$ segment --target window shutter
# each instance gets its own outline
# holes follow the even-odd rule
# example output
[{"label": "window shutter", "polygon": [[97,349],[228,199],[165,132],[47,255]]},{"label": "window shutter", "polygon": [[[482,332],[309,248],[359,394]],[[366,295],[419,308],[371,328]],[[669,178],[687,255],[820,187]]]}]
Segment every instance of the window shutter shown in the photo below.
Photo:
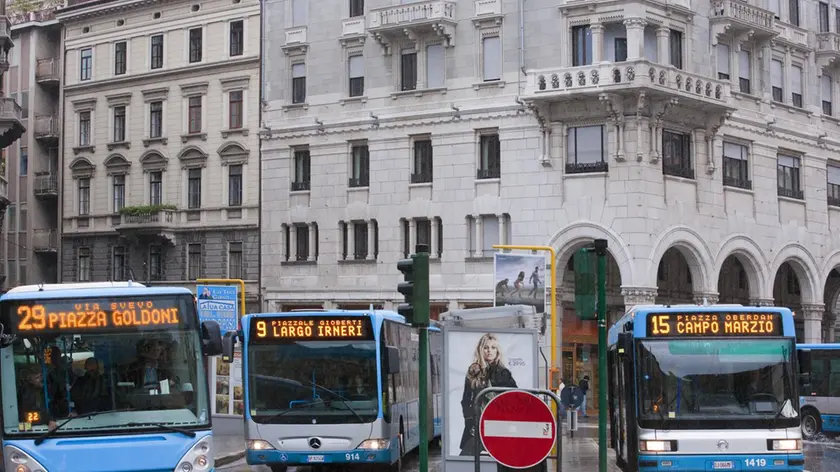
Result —
[{"label": "window shutter", "polygon": [[305,65],[300,63],[299,64],[295,64],[292,66],[292,70],[293,78],[300,78],[305,77]]},{"label": "window shutter", "polygon": [[827,168],[827,179],[828,183],[836,185],[840,184],[840,167],[828,165]]},{"label": "window shutter", "polygon": [[364,77],[364,56],[359,55],[349,57],[349,72],[350,78],[355,78]]},{"label": "window shutter", "polygon": [[483,51],[483,80],[497,80],[501,78],[501,50],[500,37],[496,36],[497,37],[487,37],[482,39]]},{"label": "window shutter", "polygon": [[739,52],[739,78],[749,79],[750,77],[751,64],[750,63],[750,53],[743,50]]},{"label": "window shutter", "polygon": [[427,70],[427,86],[430,88],[442,87],[445,82],[445,56],[443,44],[435,44],[427,47],[427,62],[426,66]]},{"label": "window shutter", "polygon": [[292,14],[293,18],[293,26],[301,26],[307,24],[307,0],[292,0],[292,4],[293,10]]},{"label": "window shutter", "polygon": [[821,99],[823,101],[832,102],[832,77],[829,75],[823,74],[820,79]]},{"label": "window shutter", "polygon": [[792,88],[792,93],[802,94],[802,76],[803,72],[801,67],[797,66],[792,66],[791,70],[792,70],[791,84]]},{"label": "window shutter", "polygon": [[771,60],[771,83],[773,87],[783,88],[783,66],[781,62],[777,60]]},{"label": "window shutter", "polygon": [[718,72],[723,74],[730,75],[730,47],[725,44],[717,44],[717,64]]}]

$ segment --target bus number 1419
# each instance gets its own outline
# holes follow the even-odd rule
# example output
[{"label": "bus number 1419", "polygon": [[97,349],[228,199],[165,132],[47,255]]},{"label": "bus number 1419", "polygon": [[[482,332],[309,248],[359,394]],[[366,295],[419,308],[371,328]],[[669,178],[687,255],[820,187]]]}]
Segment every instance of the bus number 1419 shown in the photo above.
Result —
[{"label": "bus number 1419", "polygon": [[745,466],[748,467],[764,467],[768,464],[767,463],[766,459],[761,458],[757,459],[752,458],[754,459],[746,459],[745,462]]}]

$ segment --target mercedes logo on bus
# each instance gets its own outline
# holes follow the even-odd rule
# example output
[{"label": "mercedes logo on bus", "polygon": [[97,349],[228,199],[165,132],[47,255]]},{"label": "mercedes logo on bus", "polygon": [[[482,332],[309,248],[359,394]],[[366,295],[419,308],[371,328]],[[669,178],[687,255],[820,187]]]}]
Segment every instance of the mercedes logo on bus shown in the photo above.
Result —
[{"label": "mercedes logo on bus", "polygon": [[728,450],[729,446],[729,444],[728,442],[724,440],[720,440],[717,444],[717,446],[718,450],[723,451],[724,451]]},{"label": "mercedes logo on bus", "polygon": [[310,438],[309,440],[309,444],[312,449],[318,449],[321,447],[322,443],[320,439],[318,438]]}]

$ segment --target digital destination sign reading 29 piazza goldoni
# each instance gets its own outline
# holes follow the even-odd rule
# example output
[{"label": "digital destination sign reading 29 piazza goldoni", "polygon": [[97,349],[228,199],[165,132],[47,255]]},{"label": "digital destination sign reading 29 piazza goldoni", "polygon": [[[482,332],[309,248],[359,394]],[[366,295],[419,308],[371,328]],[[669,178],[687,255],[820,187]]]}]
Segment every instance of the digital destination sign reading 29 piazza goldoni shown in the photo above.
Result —
[{"label": "digital destination sign reading 29 piazza goldoni", "polygon": [[755,336],[782,336],[782,320],[779,313],[745,313],[713,312],[711,313],[650,313],[647,317],[647,336],[652,337],[732,337]]},{"label": "digital destination sign reading 29 piazza goldoni", "polygon": [[178,327],[185,323],[181,312],[183,300],[176,297],[129,299],[111,301],[87,300],[40,300],[36,303],[11,304],[9,316],[17,321],[12,323],[17,333],[22,335],[29,334],[56,333],[66,332],[76,334],[91,332],[123,331],[127,328],[132,329],[164,329]]},{"label": "digital destination sign reading 29 piazza goldoni", "polygon": [[374,339],[370,317],[364,316],[345,316],[339,317],[327,316],[286,317],[280,316],[262,316],[252,318],[250,330],[250,340],[258,342],[299,341],[361,341]]}]

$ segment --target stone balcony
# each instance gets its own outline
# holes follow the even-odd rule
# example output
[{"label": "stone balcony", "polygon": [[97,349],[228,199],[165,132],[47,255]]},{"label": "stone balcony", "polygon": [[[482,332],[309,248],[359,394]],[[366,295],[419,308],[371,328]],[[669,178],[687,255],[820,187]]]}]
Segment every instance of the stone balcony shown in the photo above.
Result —
[{"label": "stone balcony", "polygon": [[434,35],[444,38],[449,46],[454,45],[454,29],[457,23],[455,16],[456,2],[443,0],[428,0],[412,3],[372,9],[367,16],[367,31],[389,54],[391,45],[395,40],[408,38],[413,39],[429,35]]},{"label": "stone balcony", "polygon": [[59,63],[57,58],[43,58],[37,60],[36,71],[35,76],[36,80],[39,84],[52,85],[58,85],[60,81]]},{"label": "stone balcony", "polygon": [[781,43],[784,45],[798,49],[802,51],[808,51],[812,49],[808,41],[808,30],[788,24],[785,24],[777,22],[774,27],[778,34],[774,37],[774,41]]},{"label": "stone balcony", "polygon": [[58,231],[55,229],[35,229],[33,233],[32,245],[35,252],[42,253],[56,253],[58,248]]},{"label": "stone balcony", "polygon": [[765,39],[774,37],[780,33],[776,27],[775,14],[771,11],[737,0],[716,0],[711,3],[710,23],[714,36],[722,35],[735,37],[744,36],[750,36],[756,39]]},{"label": "stone balcony", "polygon": [[56,143],[58,141],[59,133],[58,119],[53,115],[36,115],[34,121],[34,135],[36,139],[48,145],[52,143]]},{"label": "stone balcony", "polygon": [[11,35],[11,23],[8,17],[4,16],[0,16],[0,73],[5,73],[8,69],[10,65],[7,51],[14,46]]},{"label": "stone balcony", "polygon": [[12,97],[0,97],[0,149],[4,149],[19,139],[26,130],[22,123],[22,109]]},{"label": "stone balcony", "polygon": [[33,186],[33,190],[36,197],[43,198],[56,198],[58,195],[58,179],[57,174],[50,172],[40,172],[35,175]]},{"label": "stone balcony", "polygon": [[833,32],[816,33],[816,61],[818,66],[824,68],[832,68],[840,66],[839,58],[840,60],[840,34]]},{"label": "stone balcony", "polygon": [[162,240],[174,245],[175,237],[174,232],[178,225],[177,210],[164,209],[142,212],[121,214],[119,225],[114,226],[117,232],[126,237],[136,239],[155,239]]},{"label": "stone balcony", "polygon": [[296,27],[286,29],[285,34],[285,44],[281,47],[287,55],[292,54],[302,54],[306,52],[309,43],[307,36],[308,31],[306,26],[298,26]]}]

